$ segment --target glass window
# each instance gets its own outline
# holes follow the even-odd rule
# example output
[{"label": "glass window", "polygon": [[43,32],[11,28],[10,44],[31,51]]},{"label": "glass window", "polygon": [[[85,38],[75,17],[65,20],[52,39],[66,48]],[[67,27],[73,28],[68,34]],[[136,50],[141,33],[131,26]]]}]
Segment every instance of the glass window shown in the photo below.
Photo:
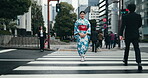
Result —
[{"label": "glass window", "polygon": [[144,25],[144,18],[142,21],[142,25]]},{"label": "glass window", "polygon": [[144,0],[141,1],[144,2]]},{"label": "glass window", "polygon": [[144,9],[144,5],[142,5],[142,9]]},{"label": "glass window", "polygon": [[17,20],[17,25],[20,26],[20,19]]},{"label": "glass window", "polygon": [[137,0],[137,3],[141,3],[143,1],[141,0]]}]

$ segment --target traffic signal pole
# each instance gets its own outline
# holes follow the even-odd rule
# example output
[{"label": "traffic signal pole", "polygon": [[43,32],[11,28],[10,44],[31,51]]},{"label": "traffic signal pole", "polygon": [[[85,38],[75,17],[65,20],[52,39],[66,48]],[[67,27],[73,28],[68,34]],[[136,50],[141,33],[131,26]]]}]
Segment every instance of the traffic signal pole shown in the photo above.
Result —
[{"label": "traffic signal pole", "polygon": [[47,6],[48,6],[47,10],[48,18],[47,16],[48,20],[47,18],[48,28],[48,49],[50,49],[50,9],[49,5],[50,1],[58,1],[59,3],[59,0],[47,0]]},{"label": "traffic signal pole", "polygon": [[[119,24],[118,24],[118,36],[120,35],[120,29],[122,24],[122,14],[121,14],[121,9],[123,9],[124,7],[123,5],[124,5],[124,0],[119,0]],[[120,48],[120,39],[118,40],[118,46]],[[118,37],[119,38],[119,37]]]},{"label": "traffic signal pole", "polygon": [[106,27],[104,30],[104,35],[105,37],[108,33],[108,0],[104,0],[106,1],[106,7],[105,5],[106,9],[106,15],[105,13],[106,17],[105,20],[106,18],[106,22],[103,24],[107,26]]}]

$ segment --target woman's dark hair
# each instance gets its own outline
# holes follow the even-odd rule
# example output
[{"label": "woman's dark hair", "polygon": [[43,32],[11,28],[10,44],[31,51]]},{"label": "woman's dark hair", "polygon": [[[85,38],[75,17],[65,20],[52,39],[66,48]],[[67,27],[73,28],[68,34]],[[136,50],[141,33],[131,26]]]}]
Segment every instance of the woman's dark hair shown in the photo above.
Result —
[{"label": "woman's dark hair", "polygon": [[130,4],[126,7],[128,8],[130,12],[134,12],[136,8],[136,5],[134,4]]},{"label": "woman's dark hair", "polygon": [[82,13],[86,14],[86,12],[85,11],[81,11],[80,14]]}]

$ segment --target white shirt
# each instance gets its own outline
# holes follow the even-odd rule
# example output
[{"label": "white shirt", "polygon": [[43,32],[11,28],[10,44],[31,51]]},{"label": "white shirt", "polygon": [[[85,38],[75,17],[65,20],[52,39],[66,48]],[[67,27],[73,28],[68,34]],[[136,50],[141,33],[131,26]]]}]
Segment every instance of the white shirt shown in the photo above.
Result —
[{"label": "white shirt", "polygon": [[41,30],[40,33],[40,37],[43,37],[43,30]]}]

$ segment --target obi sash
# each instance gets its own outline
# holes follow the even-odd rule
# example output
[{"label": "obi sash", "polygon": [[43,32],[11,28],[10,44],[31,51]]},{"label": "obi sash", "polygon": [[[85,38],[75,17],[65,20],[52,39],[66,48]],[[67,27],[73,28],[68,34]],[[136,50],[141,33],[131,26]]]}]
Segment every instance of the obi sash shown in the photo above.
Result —
[{"label": "obi sash", "polygon": [[87,31],[88,29],[86,25],[79,25],[78,29],[81,31]]}]

